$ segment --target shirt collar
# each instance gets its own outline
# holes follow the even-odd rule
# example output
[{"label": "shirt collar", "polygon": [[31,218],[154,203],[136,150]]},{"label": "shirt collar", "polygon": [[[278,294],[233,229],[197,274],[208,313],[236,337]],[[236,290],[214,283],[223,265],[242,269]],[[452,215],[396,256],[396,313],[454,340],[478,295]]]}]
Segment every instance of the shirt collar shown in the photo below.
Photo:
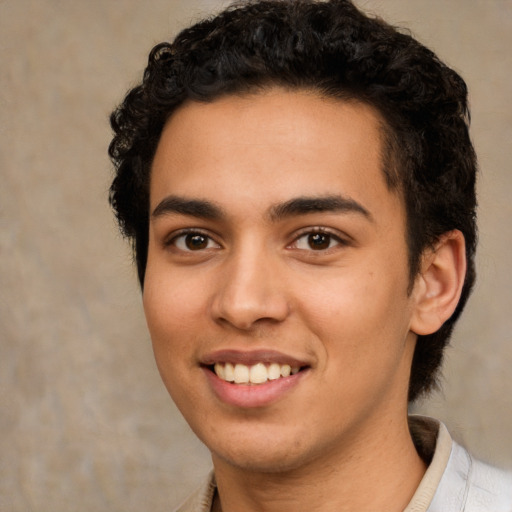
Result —
[{"label": "shirt collar", "polygon": [[403,512],[426,512],[428,509],[435,495],[447,466],[452,451],[453,443],[452,439],[446,427],[441,423],[435,419],[414,415],[409,417],[409,428],[417,450],[420,455],[428,465],[427,470],[411,501]]}]

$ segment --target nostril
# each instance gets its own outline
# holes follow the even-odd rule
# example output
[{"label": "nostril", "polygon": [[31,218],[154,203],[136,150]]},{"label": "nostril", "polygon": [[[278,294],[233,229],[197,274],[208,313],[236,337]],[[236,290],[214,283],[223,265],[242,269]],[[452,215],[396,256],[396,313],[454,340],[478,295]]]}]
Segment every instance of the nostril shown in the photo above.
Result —
[{"label": "nostril", "polygon": [[220,275],[218,288],[211,305],[211,312],[217,322],[225,326],[229,325],[243,331],[250,331],[256,324],[281,322],[287,317],[289,310],[286,298],[268,275],[264,275],[263,261],[253,262],[254,256],[248,256],[241,268],[235,269],[228,275]]}]

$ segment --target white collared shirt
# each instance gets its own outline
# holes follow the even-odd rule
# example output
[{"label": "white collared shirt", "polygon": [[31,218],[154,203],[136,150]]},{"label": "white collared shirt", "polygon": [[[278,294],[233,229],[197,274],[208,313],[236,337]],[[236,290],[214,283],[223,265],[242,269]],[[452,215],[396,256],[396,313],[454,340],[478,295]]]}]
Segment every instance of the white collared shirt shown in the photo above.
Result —
[{"label": "white collared shirt", "polygon": [[[476,460],[462,447],[453,441],[445,425],[433,419],[420,416],[411,416],[408,421],[413,438],[424,436],[426,445],[433,439],[435,443],[432,459],[422,480],[410,503],[404,512],[512,512],[512,473],[503,471],[482,462]],[[417,449],[421,453],[424,446],[417,445]]]}]

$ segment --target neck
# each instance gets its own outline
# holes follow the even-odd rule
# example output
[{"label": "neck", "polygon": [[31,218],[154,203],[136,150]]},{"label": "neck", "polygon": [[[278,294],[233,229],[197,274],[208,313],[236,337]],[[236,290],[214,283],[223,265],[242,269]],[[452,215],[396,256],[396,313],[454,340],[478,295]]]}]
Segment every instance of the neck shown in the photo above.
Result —
[{"label": "neck", "polygon": [[288,510],[311,512],[317,511],[328,512],[369,511],[394,512],[404,510],[411,499],[426,470],[425,464],[417,454],[408,429],[406,413],[401,421],[396,422],[380,417],[379,425],[348,437],[344,446],[317,460],[311,460],[297,468],[277,473],[263,473],[233,466],[214,455],[213,459],[218,488],[218,498],[214,510],[223,512],[256,511],[270,512]]}]

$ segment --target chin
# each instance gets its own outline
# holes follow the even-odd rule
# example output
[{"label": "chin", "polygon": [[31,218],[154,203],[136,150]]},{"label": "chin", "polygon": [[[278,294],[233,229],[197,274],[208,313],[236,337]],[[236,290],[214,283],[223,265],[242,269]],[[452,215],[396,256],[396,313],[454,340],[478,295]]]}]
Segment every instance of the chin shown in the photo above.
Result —
[{"label": "chin", "polygon": [[247,450],[236,451],[238,453],[223,453],[221,454],[212,452],[212,458],[214,462],[221,460],[225,464],[241,470],[253,473],[270,474],[289,473],[302,467],[305,461],[303,457],[292,455],[289,452],[285,454],[280,450],[277,452],[267,449],[265,453],[257,453]]},{"label": "chin", "polygon": [[268,431],[257,433],[253,431],[246,436],[238,435],[230,436],[220,443],[218,438],[211,443],[206,440],[206,444],[211,451],[214,464],[218,463],[227,464],[232,467],[251,472],[264,473],[283,473],[296,470],[315,458],[305,443],[307,436],[283,432],[276,434]]}]

